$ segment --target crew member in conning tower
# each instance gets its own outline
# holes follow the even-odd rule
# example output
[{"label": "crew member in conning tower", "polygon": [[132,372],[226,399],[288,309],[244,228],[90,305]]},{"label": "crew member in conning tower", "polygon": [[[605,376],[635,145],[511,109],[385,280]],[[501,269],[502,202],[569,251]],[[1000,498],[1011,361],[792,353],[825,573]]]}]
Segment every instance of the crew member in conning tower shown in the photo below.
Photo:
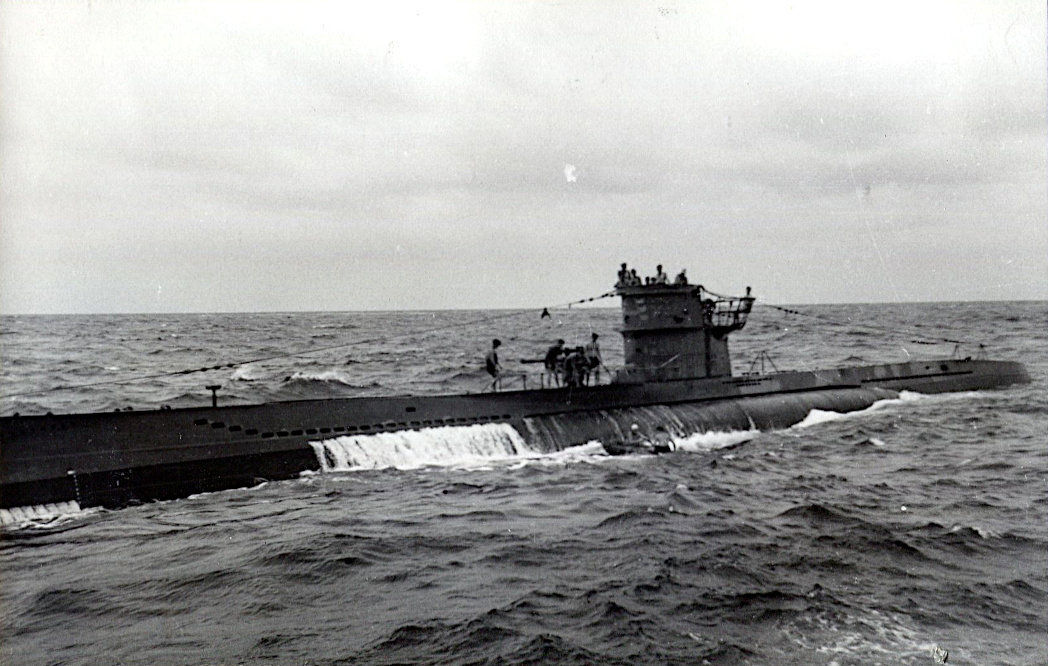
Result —
[{"label": "crew member in conning tower", "polygon": [[617,275],[618,279],[615,286],[618,287],[624,287],[630,285],[630,273],[628,269],[626,263],[622,263],[619,271]]},{"label": "crew member in conning tower", "polygon": [[665,285],[669,284],[669,279],[667,274],[663,271],[663,267],[661,264],[657,266],[657,270],[655,278],[654,276],[653,284],[658,285]]}]

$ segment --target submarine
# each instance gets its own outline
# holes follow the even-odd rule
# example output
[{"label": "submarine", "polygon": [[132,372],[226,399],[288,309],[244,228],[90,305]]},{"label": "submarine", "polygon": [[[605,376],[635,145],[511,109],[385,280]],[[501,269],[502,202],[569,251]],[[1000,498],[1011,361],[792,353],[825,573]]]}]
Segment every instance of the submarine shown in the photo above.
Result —
[{"label": "submarine", "polygon": [[344,468],[354,449],[391,446],[390,434],[437,429],[462,429],[461,435],[495,437],[510,455],[521,450],[548,452],[597,440],[607,442],[614,453],[615,443],[627,441],[639,414],[664,424],[678,437],[709,431],[762,431],[789,427],[803,420],[814,409],[847,412],[866,408],[879,400],[897,397],[902,390],[929,394],[999,388],[1031,381],[1021,362],[953,358],[810,370],[732,375],[728,337],[745,326],[755,301],[748,290],[742,297],[720,296],[693,284],[639,284],[621,275],[611,295],[621,298],[624,364],[606,383],[558,385],[544,380],[539,388],[482,392],[462,394],[307,399],[250,405],[208,406],[151,410],[0,417],[0,509],[8,516],[35,516],[56,508],[121,507],[143,502],[182,498],[199,493],[255,486],[262,482],[295,478],[306,473]]}]

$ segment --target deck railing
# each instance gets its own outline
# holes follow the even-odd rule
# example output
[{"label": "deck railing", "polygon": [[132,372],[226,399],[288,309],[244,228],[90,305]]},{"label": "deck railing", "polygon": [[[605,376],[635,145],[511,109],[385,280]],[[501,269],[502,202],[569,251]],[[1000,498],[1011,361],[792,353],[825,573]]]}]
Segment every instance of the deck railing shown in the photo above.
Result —
[{"label": "deck railing", "polygon": [[[563,374],[545,371],[540,373],[504,373],[494,380],[485,380],[486,390],[491,391],[514,390],[525,390],[529,388],[548,389],[561,388],[567,386],[563,380]],[[578,386],[595,386],[613,383],[616,374],[622,372],[621,370],[612,371],[611,369],[604,367],[589,373],[584,383]]]},{"label": "deck railing", "polygon": [[751,297],[708,299],[703,302],[703,308],[704,323],[715,328],[725,328],[733,330],[741,329],[745,324],[751,311],[754,299]]}]

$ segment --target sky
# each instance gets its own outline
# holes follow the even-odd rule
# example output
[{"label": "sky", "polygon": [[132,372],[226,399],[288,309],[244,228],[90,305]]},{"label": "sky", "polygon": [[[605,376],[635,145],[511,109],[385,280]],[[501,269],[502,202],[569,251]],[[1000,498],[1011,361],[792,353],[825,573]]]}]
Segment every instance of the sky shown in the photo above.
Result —
[{"label": "sky", "polygon": [[833,2],[679,1],[285,2],[0,0],[0,314],[517,308],[551,306],[608,292],[622,261],[650,276],[659,262],[722,294],[752,290],[760,300],[778,304],[1048,299],[1048,153],[1046,7],[1043,0]]}]

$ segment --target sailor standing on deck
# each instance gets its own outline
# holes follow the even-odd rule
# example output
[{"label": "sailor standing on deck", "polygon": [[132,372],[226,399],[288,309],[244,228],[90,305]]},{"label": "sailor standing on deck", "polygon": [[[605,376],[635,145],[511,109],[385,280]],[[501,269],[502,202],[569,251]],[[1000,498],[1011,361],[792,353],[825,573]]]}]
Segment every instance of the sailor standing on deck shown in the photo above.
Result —
[{"label": "sailor standing on deck", "polygon": [[599,335],[596,333],[592,333],[591,342],[585,345],[584,351],[589,371],[586,376],[586,383],[588,383],[589,372],[595,373],[595,379],[594,384],[599,384],[600,378],[599,373],[599,369],[603,362],[598,342]]},{"label": "sailor standing on deck", "polygon": [[502,369],[498,359],[497,349],[501,346],[501,342],[498,338],[492,341],[492,347],[485,358],[485,369],[491,375],[493,379],[491,386],[492,391],[497,390],[500,376]]},{"label": "sailor standing on deck", "polygon": [[576,347],[566,351],[566,355],[563,361],[563,385],[570,387],[576,387],[584,385],[588,367],[588,363],[585,357],[585,353],[583,347]]},{"label": "sailor standing on deck", "polygon": [[545,357],[544,362],[545,367],[550,376],[552,382],[559,386],[561,385],[560,376],[560,370],[562,366],[562,362],[561,358],[566,352],[564,348],[565,340],[559,338],[554,345],[549,348]]}]

